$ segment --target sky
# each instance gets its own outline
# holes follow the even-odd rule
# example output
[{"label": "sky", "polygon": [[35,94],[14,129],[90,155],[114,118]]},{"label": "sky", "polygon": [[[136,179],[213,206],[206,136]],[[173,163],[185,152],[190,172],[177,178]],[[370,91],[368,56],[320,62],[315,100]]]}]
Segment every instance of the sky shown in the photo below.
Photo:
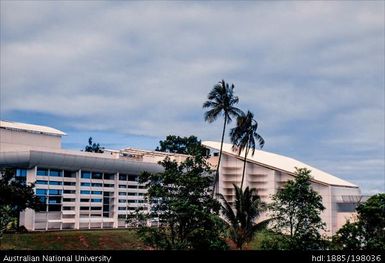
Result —
[{"label": "sky", "polygon": [[185,136],[195,135],[204,140],[220,140],[222,120],[209,124],[204,122],[202,105],[212,87],[222,79],[235,85],[235,93],[239,98],[239,108],[252,111],[259,124],[259,132],[266,141],[264,150],[291,157],[359,185],[364,194],[373,194],[385,191],[384,160],[385,107],[384,82],[384,41],[385,1],[208,1],[143,1],[54,1],[13,1],[1,0],[0,50],[0,119],[44,125],[65,131],[68,135],[63,138],[63,148],[82,150],[91,136],[104,147],[115,149],[130,147],[155,149],[159,141],[169,134]]}]

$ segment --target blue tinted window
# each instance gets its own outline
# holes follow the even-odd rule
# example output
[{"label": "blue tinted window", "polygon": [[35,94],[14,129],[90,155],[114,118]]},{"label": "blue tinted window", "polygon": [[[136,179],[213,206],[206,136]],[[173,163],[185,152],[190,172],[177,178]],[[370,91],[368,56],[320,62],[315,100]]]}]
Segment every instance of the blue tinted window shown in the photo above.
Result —
[{"label": "blue tinted window", "polygon": [[48,176],[48,169],[38,168],[37,171],[37,175],[42,176]]},{"label": "blue tinted window", "polygon": [[27,170],[25,169],[17,169],[16,172],[16,176],[19,177],[26,177],[27,175]]},{"label": "blue tinted window", "polygon": [[114,174],[110,174],[106,173],[104,175],[104,179],[111,180],[115,179],[114,178]]},{"label": "blue tinted window", "polygon": [[85,178],[90,179],[91,177],[91,172],[86,171],[82,171],[81,174],[81,178]]},{"label": "blue tinted window", "polygon": [[92,184],[90,183],[83,182],[82,181],[81,186],[90,186]]},{"label": "blue tinted window", "polygon": [[36,195],[46,195],[47,194],[47,190],[45,189],[36,189]]},{"label": "blue tinted window", "polygon": [[91,202],[102,202],[102,199],[91,199]]},{"label": "blue tinted window", "polygon": [[91,194],[100,195],[103,193],[100,191],[92,191]]},{"label": "blue tinted window", "polygon": [[51,169],[49,174],[51,175],[49,176],[62,177],[62,171],[60,170],[55,170]]},{"label": "blue tinted window", "polygon": [[83,194],[90,194],[90,191],[86,190],[81,190],[80,193]]},{"label": "blue tinted window", "polygon": [[38,180],[37,179],[36,184],[40,184],[47,185],[48,183],[48,181],[42,180]]},{"label": "blue tinted window", "polygon": [[49,184],[52,185],[62,185],[62,182],[58,181],[49,181]]},{"label": "blue tinted window", "polygon": [[61,190],[51,189],[49,191],[48,189],[48,194],[51,195],[61,195],[62,193],[62,191]]},{"label": "blue tinted window", "polygon": [[102,179],[103,176],[102,173],[98,173],[94,172],[92,174],[92,179]]},{"label": "blue tinted window", "polygon": [[44,196],[39,196],[40,202],[44,204],[46,203],[46,199],[48,199]]}]

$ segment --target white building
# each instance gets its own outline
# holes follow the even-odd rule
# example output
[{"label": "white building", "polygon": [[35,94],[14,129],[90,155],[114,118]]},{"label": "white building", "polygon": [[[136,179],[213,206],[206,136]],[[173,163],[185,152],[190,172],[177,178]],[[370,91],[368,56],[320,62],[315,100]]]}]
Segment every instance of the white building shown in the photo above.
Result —
[{"label": "white building", "polygon": [[[312,181],[312,188],[322,196],[323,204],[325,208],[321,215],[322,220],[326,223],[326,235],[332,235],[349,219],[354,215],[356,204],[361,200],[361,194],[358,186],[294,159],[280,155],[256,149],[254,155],[248,154],[244,183],[244,187],[249,186],[256,189],[258,194],[264,202],[269,203],[272,195],[276,193],[288,180],[294,179],[294,175],[295,167],[311,169]],[[219,181],[219,192],[223,194],[228,201],[233,201],[235,196],[233,184],[239,185],[242,177],[244,152],[239,155],[233,151],[231,144],[224,144],[219,172],[220,176]],[[207,141],[202,144],[214,152],[218,152],[220,148],[220,142],[215,142]],[[218,156],[213,156],[211,161],[214,165],[218,163]]]},{"label": "white building", "polygon": [[[61,148],[61,138],[66,133],[49,127],[12,122],[0,121],[0,167],[12,167],[17,169],[17,176],[24,178],[27,184],[35,183],[35,191],[44,204],[43,210],[39,212],[28,209],[20,215],[20,222],[29,230],[110,228],[127,227],[126,216],[136,209],[148,210],[149,206],[144,202],[145,187],[137,182],[138,175],[144,171],[153,172],[161,172],[163,168],[156,163],[167,156],[179,162],[187,159],[186,155],[147,151],[128,148],[121,150],[107,150],[103,153],[93,153],[65,150]],[[305,167],[311,170],[313,178],[312,183],[313,188],[322,195],[325,208],[322,217],[327,226],[327,234],[332,234],[345,223],[346,219],[351,217],[354,213],[355,204],[360,200],[360,191],[357,186],[322,171],[290,158],[263,151],[256,151],[253,157],[248,156],[246,175],[244,184],[256,188],[263,201],[269,202],[270,198],[284,183],[293,178],[294,167]],[[230,144],[225,144],[221,163],[220,172],[219,190],[230,202],[234,196],[232,183],[240,183],[243,165],[243,159],[233,152]],[[202,144],[215,152],[219,150],[220,144],[216,142],[205,142]],[[214,165],[218,157],[214,155],[210,160]]]}]

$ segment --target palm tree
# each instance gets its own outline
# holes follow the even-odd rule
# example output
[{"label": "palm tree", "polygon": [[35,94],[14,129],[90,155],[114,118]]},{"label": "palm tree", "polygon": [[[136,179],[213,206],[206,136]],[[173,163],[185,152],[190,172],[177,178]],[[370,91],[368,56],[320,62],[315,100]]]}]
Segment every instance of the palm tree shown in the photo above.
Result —
[{"label": "palm tree", "polygon": [[246,166],[247,158],[250,148],[253,156],[255,151],[256,146],[256,142],[258,142],[260,148],[264,147],[265,140],[257,133],[258,123],[254,120],[254,116],[249,110],[246,115],[242,115],[238,116],[237,121],[237,126],[230,131],[230,135],[234,150],[237,149],[239,156],[243,150],[245,150],[244,163],[241,184],[240,186],[242,190],[243,185]]},{"label": "palm tree", "polygon": [[239,101],[238,97],[233,94],[234,84],[231,85],[231,87],[223,80],[216,84],[213,88],[208,95],[208,100],[203,104],[203,108],[210,108],[204,115],[205,121],[211,123],[215,121],[219,116],[224,115],[224,120],[222,134],[220,150],[217,168],[215,176],[214,184],[213,189],[213,194],[214,196],[216,186],[219,179],[219,170],[221,159],[224,139],[226,124],[230,123],[233,117],[238,117],[244,113],[239,109],[234,106]]},{"label": "palm tree", "polygon": [[248,186],[244,191],[239,187],[234,184],[235,194],[235,212],[230,203],[226,200],[222,194],[219,195],[223,202],[222,207],[222,212],[230,231],[230,236],[236,245],[238,249],[242,249],[243,245],[248,242],[252,239],[256,231],[260,230],[266,227],[270,220],[265,220],[257,224],[255,221],[265,209],[265,205],[257,194],[255,189],[251,189],[250,190]]}]

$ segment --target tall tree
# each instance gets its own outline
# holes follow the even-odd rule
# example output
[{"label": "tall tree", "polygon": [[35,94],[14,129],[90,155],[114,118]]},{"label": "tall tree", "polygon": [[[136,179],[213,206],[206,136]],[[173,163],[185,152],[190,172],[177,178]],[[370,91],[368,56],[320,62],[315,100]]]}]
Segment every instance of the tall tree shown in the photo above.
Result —
[{"label": "tall tree", "polygon": [[145,242],[160,249],[202,249],[206,250],[211,249],[224,249],[227,247],[223,237],[224,233],[224,226],[219,216],[220,208],[221,207],[219,201],[213,198],[210,193],[210,189],[213,179],[205,159],[200,155],[196,155],[188,158],[180,164],[167,158],[160,163],[164,168],[164,172],[158,173],[150,173],[144,172],[140,177],[140,182],[145,183],[148,190],[147,198],[151,205],[151,212],[146,216],[150,219],[159,218],[159,227],[144,227],[139,231]]},{"label": "tall tree", "polygon": [[261,212],[265,210],[265,205],[257,194],[255,189],[251,189],[250,190],[248,186],[244,191],[240,188],[234,184],[235,194],[235,201],[234,210],[232,205],[226,200],[222,194],[219,195],[223,202],[222,207],[222,211],[223,215],[227,222],[229,229],[231,238],[234,242],[236,244],[237,248],[241,250],[244,244],[252,240],[253,237],[257,230],[259,230],[267,226],[268,221],[263,221],[257,224],[255,221],[260,216]]},{"label": "tall tree", "polygon": [[256,120],[254,120],[254,116],[249,110],[246,115],[244,114],[240,115],[237,119],[237,123],[235,128],[231,129],[230,134],[231,141],[233,144],[233,149],[238,151],[239,156],[243,150],[245,151],[244,162],[240,187],[242,190],[243,185],[246,167],[247,159],[248,154],[251,149],[252,151],[252,156],[255,153],[256,143],[258,143],[258,145],[261,149],[263,147],[265,142],[261,135],[257,133],[258,124]]},{"label": "tall tree", "polygon": [[188,137],[182,137],[174,135],[168,135],[165,140],[163,140],[159,141],[160,146],[159,146],[154,150],[157,151],[184,154],[193,155],[200,154],[206,156],[207,156],[207,151],[201,144],[201,142],[196,136],[192,135]]},{"label": "tall tree", "polygon": [[208,100],[203,104],[203,108],[208,108],[209,110],[205,112],[204,117],[207,122],[211,123],[215,121],[219,116],[223,116],[224,118],[222,133],[220,150],[219,155],[217,168],[215,176],[214,184],[213,189],[213,194],[214,196],[216,186],[219,180],[219,171],[222,154],[224,138],[226,127],[227,124],[231,122],[232,118],[241,115],[242,111],[234,106],[238,103],[239,99],[238,97],[234,95],[234,84],[230,85],[223,80],[216,84],[213,88],[208,95]]},{"label": "tall tree", "polygon": [[322,203],[322,196],[312,189],[310,180],[311,178],[311,171],[305,168],[296,168],[295,179],[287,182],[286,185],[275,194],[272,199],[273,201],[270,207],[274,224],[273,229],[283,234],[285,238],[286,248],[291,249],[300,249],[304,250],[309,249],[319,249],[321,245],[321,241],[320,230],[324,229],[325,224],[321,220],[320,214],[325,208]]},{"label": "tall tree", "polygon": [[39,210],[41,204],[38,197],[34,195],[33,185],[25,185],[25,177],[17,177],[15,169],[7,168],[0,170],[0,216],[1,225],[0,236],[11,219],[12,220],[16,218],[17,223],[17,227],[19,227],[19,216],[20,212],[27,208],[33,208],[31,209]]},{"label": "tall tree", "polygon": [[99,143],[93,143],[93,141],[92,137],[89,137],[88,144],[87,146],[86,144],[84,151],[86,152],[103,153],[104,151],[103,152],[104,147],[101,147]]}]

